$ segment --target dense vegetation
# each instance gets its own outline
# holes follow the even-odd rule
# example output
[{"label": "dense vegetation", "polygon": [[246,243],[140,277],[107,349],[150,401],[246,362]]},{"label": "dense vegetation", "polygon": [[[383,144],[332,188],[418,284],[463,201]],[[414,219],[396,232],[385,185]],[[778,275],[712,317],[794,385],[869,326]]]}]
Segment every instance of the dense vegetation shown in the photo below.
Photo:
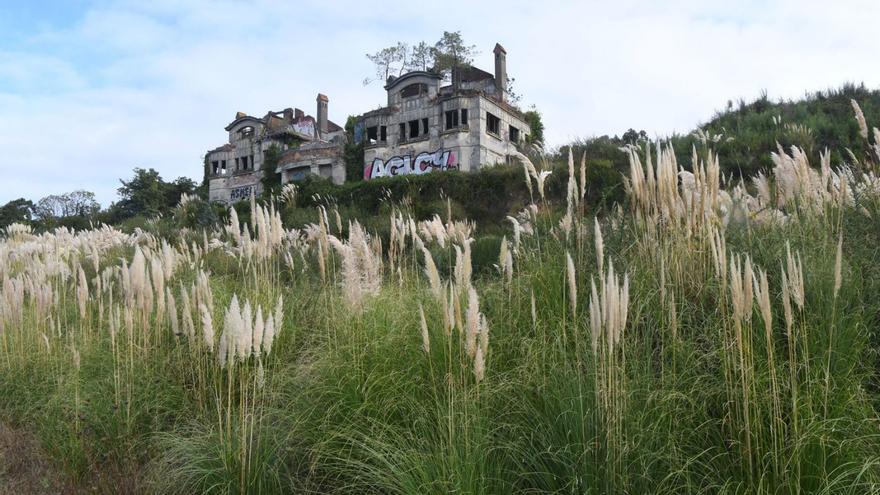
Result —
[{"label": "dense vegetation", "polygon": [[[436,217],[424,205],[432,186],[420,178],[352,185],[320,192],[321,183],[285,188],[277,198],[230,211],[223,228],[187,228],[164,232],[158,221],[130,234],[107,227],[73,233],[64,229],[38,234],[20,223],[5,229],[0,247],[0,420],[31,432],[76,484],[106,492],[213,493],[871,493],[880,482],[880,393],[877,362],[880,279],[876,220],[880,214],[879,144],[874,137],[861,144],[873,151],[853,166],[834,164],[828,153],[811,165],[806,151],[796,147],[772,156],[773,169],[747,183],[725,180],[716,153],[698,151],[696,167],[680,174],[674,148],[626,147],[627,181],[619,206],[589,213],[590,163],[566,157],[564,170],[550,174],[526,160],[523,168],[486,170],[468,180],[485,181],[478,194],[510,195],[515,182],[525,189],[504,205],[514,213],[490,230],[470,222],[460,173],[430,176],[450,190]],[[282,218],[310,211],[311,220],[300,229],[285,228]],[[371,187],[388,190],[385,202],[373,203]],[[362,224],[351,217],[355,208],[373,212]]]},{"label": "dense vegetation", "polygon": [[[827,147],[834,163],[846,162],[858,167],[872,152],[853,115],[851,98],[858,102],[868,122],[880,122],[880,91],[867,89],[862,85],[846,85],[838,89],[809,93],[801,100],[772,102],[765,94],[751,102],[731,103],[691,134],[670,137],[679,164],[686,169],[692,169],[692,149],[704,154],[710,147],[719,154],[721,170],[726,175],[749,177],[772,166],[770,154],[777,151],[777,143],[783,147],[798,146],[815,162]],[[414,200],[416,219],[424,219],[440,211],[446,198],[453,198],[457,211],[480,223],[481,227],[489,227],[531,200],[518,168],[497,167],[476,174],[436,173],[429,178],[406,177],[361,183],[363,148],[351,142],[345,148],[347,184],[338,187],[319,179],[312,179],[301,185],[296,204],[302,209],[289,208],[284,214],[285,225],[296,227],[303,226],[314,206],[328,199],[339,207],[342,212],[365,217],[382,211],[382,205],[408,197]],[[48,196],[36,204],[24,198],[13,200],[0,208],[0,229],[15,222],[28,224],[41,231],[61,226],[82,228],[101,223],[119,225],[127,230],[153,222],[168,230],[184,227],[194,228],[225,219],[224,212],[204,203],[206,189],[183,177],[167,182],[154,170],[135,169],[133,178],[122,182],[118,201],[102,211],[91,193],[84,191]],[[530,158],[554,173],[548,180],[548,200],[557,204],[564,198],[567,178],[566,157],[570,148],[576,157],[587,156],[590,191],[586,203],[593,208],[606,208],[624,197],[621,176],[629,166],[621,147],[632,144],[644,144],[650,139],[645,132],[631,129],[620,136],[600,136],[581,139],[555,150],[530,154]],[[268,173],[263,183],[270,196],[279,193],[278,176]],[[192,200],[185,216],[174,210],[184,193]],[[533,125],[540,124],[540,114],[534,108],[526,113]],[[345,129],[352,135],[354,121],[350,117]],[[239,205],[239,211],[247,214],[247,203]],[[278,158],[273,153],[268,157],[270,162]]]}]

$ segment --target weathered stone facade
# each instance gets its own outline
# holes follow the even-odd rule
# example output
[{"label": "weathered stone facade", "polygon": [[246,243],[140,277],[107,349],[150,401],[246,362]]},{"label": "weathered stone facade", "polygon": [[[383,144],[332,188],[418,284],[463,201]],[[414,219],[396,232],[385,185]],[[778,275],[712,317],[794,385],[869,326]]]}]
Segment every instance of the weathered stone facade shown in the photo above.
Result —
[{"label": "weathered stone facade", "polygon": [[500,44],[495,44],[495,75],[470,66],[453,70],[451,84],[442,87],[442,77],[435,73],[418,71],[405,74],[397,78],[390,78],[385,87],[387,94],[387,106],[364,114],[358,118],[354,139],[365,142],[364,178],[426,173],[435,170],[459,169],[464,171],[477,170],[480,166],[507,162],[531,131],[521,112],[506,101],[506,52]]},{"label": "weathered stone facade", "polygon": [[345,169],[342,157],[345,130],[328,119],[328,97],[319,94],[317,100],[317,118],[305,114],[299,109],[286,109],[280,112],[270,112],[261,119],[238,112],[236,118],[225,128],[228,133],[228,143],[208,152],[205,158],[205,173],[209,186],[209,200],[230,204],[262,192],[263,167],[268,150],[274,145],[282,152],[279,163],[274,172],[282,174],[282,183],[301,178],[307,173],[315,173],[330,178],[337,183],[344,182]]}]

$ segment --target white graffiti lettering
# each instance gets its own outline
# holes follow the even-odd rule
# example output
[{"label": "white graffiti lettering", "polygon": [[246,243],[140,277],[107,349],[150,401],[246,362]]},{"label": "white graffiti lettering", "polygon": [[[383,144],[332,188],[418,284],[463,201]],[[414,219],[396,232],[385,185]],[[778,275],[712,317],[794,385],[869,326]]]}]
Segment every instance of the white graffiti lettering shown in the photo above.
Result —
[{"label": "white graffiti lettering", "polygon": [[364,168],[364,180],[374,179],[372,178],[413,174],[419,175],[436,170],[443,170],[458,169],[455,151],[442,149],[431,152],[420,152],[413,160],[412,155],[395,156],[386,160],[376,158]]}]

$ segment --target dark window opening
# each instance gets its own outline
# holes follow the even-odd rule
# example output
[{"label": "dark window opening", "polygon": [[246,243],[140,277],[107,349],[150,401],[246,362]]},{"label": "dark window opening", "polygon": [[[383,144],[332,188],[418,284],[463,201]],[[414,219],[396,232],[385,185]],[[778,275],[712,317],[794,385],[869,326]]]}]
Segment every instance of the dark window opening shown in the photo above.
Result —
[{"label": "dark window opening", "polygon": [[428,130],[429,124],[429,119],[427,118],[423,118],[422,121],[422,134],[426,136],[429,132],[429,128]]},{"label": "dark window opening", "polygon": [[248,137],[253,135],[254,133],[254,129],[252,126],[248,126],[241,129],[240,134],[243,137]]},{"label": "dark window opening", "polygon": [[385,142],[387,141],[387,126],[380,126],[380,141]]},{"label": "dark window opening", "polygon": [[241,170],[240,169],[240,160],[239,158],[235,158],[235,171]]},{"label": "dark window opening", "polygon": [[461,108],[461,116],[460,123],[463,127],[468,125],[468,110],[463,108],[462,110]]},{"label": "dark window opening", "polygon": [[254,156],[252,155],[250,155],[249,161],[251,170],[253,170],[255,167]]},{"label": "dark window opening", "polygon": [[458,126],[459,123],[458,118],[458,111],[456,110],[445,111],[445,129],[452,129]]},{"label": "dark window opening", "polygon": [[212,161],[212,173],[216,175],[217,174],[218,174],[220,169],[219,166],[219,162],[217,161]]},{"label": "dark window opening", "polygon": [[372,126],[367,128],[367,136],[368,142],[371,141],[377,141],[378,139],[378,130],[376,126]]},{"label": "dark window opening", "polygon": [[247,170],[248,168],[248,157],[246,156],[244,156],[240,158],[241,168],[243,170]]},{"label": "dark window opening", "polygon": [[519,143],[520,139],[520,133],[519,129],[513,126],[509,126],[509,139],[510,141],[515,143]]},{"label": "dark window opening", "polygon": [[402,89],[400,93],[402,97],[406,98],[407,97],[419,96],[419,95],[427,93],[427,85],[423,83],[416,83],[407,86]]},{"label": "dark window opening", "polygon": [[406,124],[404,123],[400,123],[399,126],[399,139],[401,142],[406,140]]},{"label": "dark window opening", "polygon": [[499,135],[500,131],[500,120],[498,117],[491,114],[487,112],[486,116],[487,126],[487,132],[497,135]]},{"label": "dark window opening", "polygon": [[419,122],[418,120],[408,121],[409,127],[409,138],[415,138],[419,136]]}]

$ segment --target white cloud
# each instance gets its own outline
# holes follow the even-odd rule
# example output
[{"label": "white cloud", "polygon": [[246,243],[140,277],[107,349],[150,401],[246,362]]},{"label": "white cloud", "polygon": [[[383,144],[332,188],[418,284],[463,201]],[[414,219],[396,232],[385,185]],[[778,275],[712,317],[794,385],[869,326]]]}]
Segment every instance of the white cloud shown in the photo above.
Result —
[{"label": "white cloud", "polygon": [[0,204],[21,195],[32,199],[77,188],[93,190],[105,205],[114,200],[119,178],[128,178],[134,166],[157,168],[167,180],[185,174],[199,181],[203,152],[224,142],[224,126],[238,110],[257,114],[294,105],[312,113],[317,91],[330,95],[330,118],[342,124],[346,116],[375,108],[385,100],[379,83],[364,88],[360,82],[373,71],[363,55],[396,41],[436,40],[443,30],[458,30],[481,51],[475,63],[492,71],[492,48],[497,40],[508,49],[508,70],[524,103],[534,103],[543,112],[551,145],[581,136],[621,133],[631,127],[657,135],[688,131],[730,100],[754,98],[764,88],[772,98],[790,98],[850,81],[880,86],[880,66],[871,62],[880,47],[870,23],[880,15],[880,5],[867,1],[835,2],[788,1],[766,2],[635,1],[609,2],[471,2],[451,0],[433,5],[413,1],[371,9],[362,2],[191,1],[155,0],[149,3],[117,1],[90,8],[68,28],[34,34],[14,49],[0,47],[0,168],[7,180],[0,182]]}]

